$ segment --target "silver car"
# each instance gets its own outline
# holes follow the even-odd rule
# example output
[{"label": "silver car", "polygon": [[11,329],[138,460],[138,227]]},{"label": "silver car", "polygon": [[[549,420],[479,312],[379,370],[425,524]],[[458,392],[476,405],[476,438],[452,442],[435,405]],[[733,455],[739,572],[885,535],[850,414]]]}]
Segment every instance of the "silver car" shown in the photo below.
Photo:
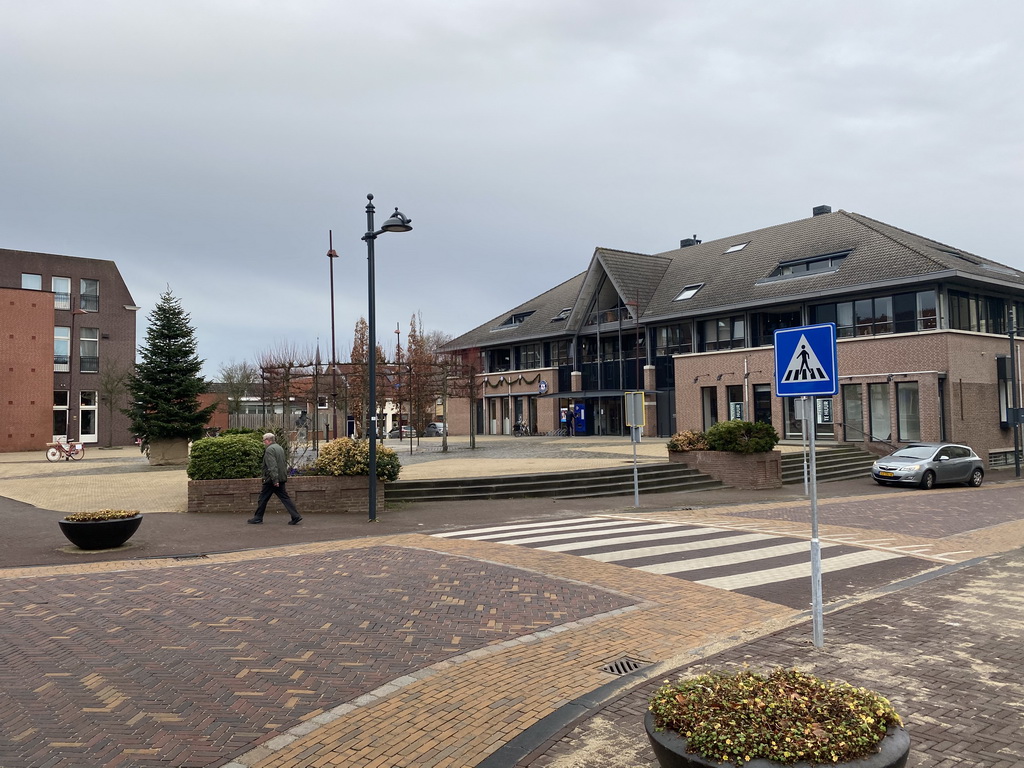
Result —
[{"label": "silver car", "polygon": [[931,489],[938,483],[965,483],[973,487],[981,486],[984,478],[984,462],[969,446],[947,443],[914,443],[902,448],[874,462],[871,471],[872,478],[879,484],[904,484],[915,485],[925,489]]}]

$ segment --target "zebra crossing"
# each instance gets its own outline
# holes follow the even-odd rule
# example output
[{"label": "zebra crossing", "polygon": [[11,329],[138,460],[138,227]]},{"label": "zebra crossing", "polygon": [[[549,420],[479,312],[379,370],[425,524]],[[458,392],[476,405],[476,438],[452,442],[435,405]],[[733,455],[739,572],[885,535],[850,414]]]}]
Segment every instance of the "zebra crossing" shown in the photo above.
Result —
[{"label": "zebra crossing", "polygon": [[[569,554],[746,594],[793,607],[807,607],[810,573],[810,543],[805,539],[770,533],[697,524],[591,517],[581,517],[436,533],[435,537],[500,543]],[[823,592],[830,601],[926,570],[931,564],[896,551],[859,547],[843,541],[821,541]]]}]

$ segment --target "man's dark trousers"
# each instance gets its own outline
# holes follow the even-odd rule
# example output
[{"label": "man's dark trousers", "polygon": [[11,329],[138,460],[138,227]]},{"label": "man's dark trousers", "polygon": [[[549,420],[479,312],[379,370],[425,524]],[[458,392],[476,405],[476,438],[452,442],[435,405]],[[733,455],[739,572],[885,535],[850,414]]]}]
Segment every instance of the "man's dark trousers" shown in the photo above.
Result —
[{"label": "man's dark trousers", "polygon": [[289,513],[292,520],[300,519],[301,517],[285,488],[286,482],[281,482],[275,487],[274,483],[269,481],[264,481],[262,487],[258,502],[258,506],[254,516],[255,519],[262,520],[269,500],[272,495],[276,495]]}]

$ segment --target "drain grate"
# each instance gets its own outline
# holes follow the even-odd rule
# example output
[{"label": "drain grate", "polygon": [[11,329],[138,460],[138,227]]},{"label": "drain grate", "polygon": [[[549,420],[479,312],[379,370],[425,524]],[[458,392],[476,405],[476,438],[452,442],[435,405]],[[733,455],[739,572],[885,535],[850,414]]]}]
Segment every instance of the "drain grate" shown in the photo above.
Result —
[{"label": "drain grate", "polygon": [[600,670],[604,672],[619,676],[628,674],[649,664],[649,662],[628,657],[623,658],[612,662],[601,667]]}]

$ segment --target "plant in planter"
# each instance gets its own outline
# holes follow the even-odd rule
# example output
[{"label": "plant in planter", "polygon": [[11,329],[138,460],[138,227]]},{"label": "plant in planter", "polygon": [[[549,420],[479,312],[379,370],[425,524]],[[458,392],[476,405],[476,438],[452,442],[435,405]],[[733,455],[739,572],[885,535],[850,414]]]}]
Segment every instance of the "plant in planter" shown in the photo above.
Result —
[{"label": "plant in planter", "polygon": [[109,549],[121,546],[136,532],[142,521],[142,514],[136,510],[116,510],[106,509],[93,512],[71,514],[58,522],[62,531],[69,541],[81,549],[90,550]]},{"label": "plant in planter", "polygon": [[668,442],[667,447],[669,452],[681,452],[697,450],[708,450],[708,445],[705,433],[701,432],[687,431],[675,433]]},{"label": "plant in planter", "polygon": [[902,768],[909,753],[909,740],[900,718],[888,700],[878,694],[845,683],[829,681],[792,669],[779,668],[764,676],[745,669],[735,673],[713,672],[659,688],[651,698],[645,725],[660,766],[667,768],[679,766],[740,766],[821,765],[842,766],[855,764],[859,768]]},{"label": "plant in planter", "polygon": [[[321,445],[318,457],[306,470],[306,474],[315,475],[350,476],[369,475],[369,445],[367,440],[354,440],[350,438],[338,438]],[[393,449],[381,446],[377,448],[376,466],[378,479],[385,482],[392,482],[398,479],[401,468],[400,460]]]}]

